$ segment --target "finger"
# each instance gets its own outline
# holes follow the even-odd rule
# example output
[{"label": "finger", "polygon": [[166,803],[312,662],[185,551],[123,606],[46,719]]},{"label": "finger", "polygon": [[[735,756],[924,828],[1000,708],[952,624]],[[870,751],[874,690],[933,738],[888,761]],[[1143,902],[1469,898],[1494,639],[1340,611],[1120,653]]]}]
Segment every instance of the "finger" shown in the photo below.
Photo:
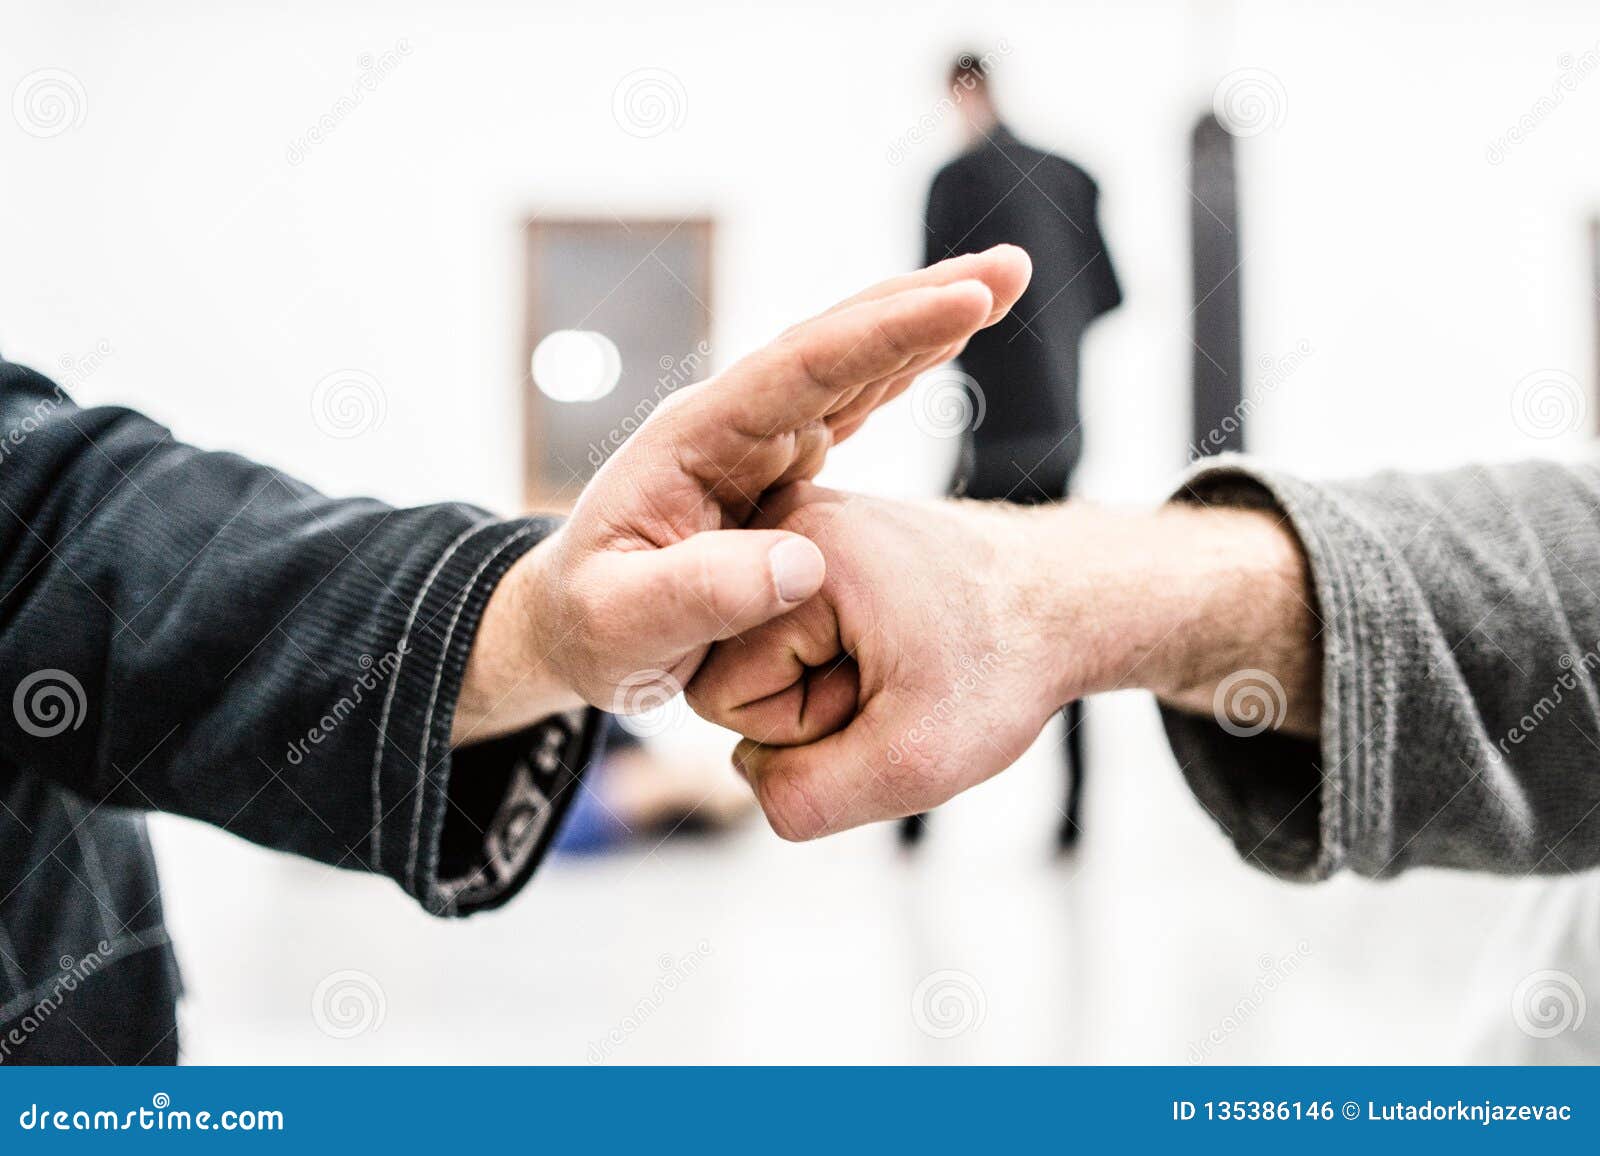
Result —
[{"label": "finger", "polygon": [[866,387],[902,371],[917,358],[967,338],[985,322],[994,299],[984,282],[965,280],[947,286],[914,288],[885,298],[864,302],[809,321],[768,347],[744,359],[702,387],[674,411],[678,427],[690,422],[723,452],[734,450],[737,442],[770,438],[836,413]]},{"label": "finger", "polygon": [[790,463],[781,473],[768,484],[769,489],[778,488],[815,477],[824,465],[829,451],[839,440],[826,422],[818,421],[807,425],[796,433]]},{"label": "finger", "polygon": [[805,603],[822,585],[826,567],[818,547],[800,535],[772,530],[717,530],[698,533],[666,548],[620,552],[609,561],[611,598],[622,607],[650,607],[649,635],[652,647],[663,652],[686,650],[750,630]]},{"label": "finger", "polygon": [[919,783],[898,771],[894,762],[896,748],[874,700],[842,730],[805,746],[770,746],[743,740],[735,750],[734,760],[753,790],[774,831],[786,840],[797,841],[814,839],[868,823],[922,812],[931,801],[917,792]]},{"label": "finger", "polygon": [[815,742],[845,727],[856,713],[859,696],[859,671],[854,661],[842,655],[825,666],[800,670],[799,678],[771,696],[728,709],[711,709],[695,692],[695,683],[691,683],[690,705],[705,719],[764,745],[792,746]]},{"label": "finger", "polygon": [[834,434],[834,442],[842,442],[859,430],[870,414],[863,412],[857,417],[839,427]]},{"label": "finger", "polygon": [[[1025,250],[1013,245],[999,245],[980,253],[950,258],[913,273],[888,279],[835,306],[830,312],[922,284],[943,284],[969,277],[983,281],[994,296],[993,306],[981,329],[997,322],[1013,307],[1031,280],[1031,259]],[[829,420],[836,445],[858,430],[869,414],[904,391],[921,371],[948,362],[962,350],[963,342],[950,345],[914,361],[888,385],[871,394],[859,396]]]},{"label": "finger", "polygon": [[886,279],[840,302],[824,313],[832,313],[866,301],[875,300],[912,288],[950,284],[960,280],[973,279],[983,281],[990,289],[995,300],[986,324],[993,324],[1006,314],[1020,297],[1032,277],[1031,259],[1026,251],[1015,245],[1001,244],[982,252],[949,258],[919,270]]},{"label": "finger", "polygon": [[872,412],[898,397],[925,371],[944,365],[960,354],[965,347],[965,342],[960,342],[915,359],[901,371],[881,384],[866,391],[826,421],[831,431],[833,444],[841,443],[859,429]]},{"label": "finger", "polygon": [[889,389],[901,379],[915,376],[902,373],[869,386],[839,412],[826,419],[826,427],[831,431],[831,441],[835,444],[846,439],[863,425],[868,417],[885,403]]},{"label": "finger", "polygon": [[[994,304],[981,329],[993,324],[1010,311],[1031,279],[1031,260],[1025,251],[1014,245],[999,245],[980,253],[951,258],[916,272],[885,280],[830,309],[828,313],[920,285],[945,284],[968,277],[985,282],[994,297]],[[839,444],[857,431],[873,411],[902,394],[922,371],[946,363],[959,354],[965,345],[965,339],[916,358],[891,380],[869,387],[827,420],[834,444]],[[814,476],[815,471],[790,470],[789,479]]]},{"label": "finger", "polygon": [[777,528],[791,515],[804,507],[812,517],[833,515],[838,508],[850,505],[857,495],[818,485],[807,480],[799,480],[781,487],[775,486],[763,496],[759,512],[748,524],[753,528]]},{"label": "finger", "polygon": [[859,676],[854,662],[841,650],[836,617],[824,599],[812,599],[793,613],[714,646],[686,690],[689,704],[706,719],[764,743],[794,744],[814,741],[842,727],[856,711]]}]

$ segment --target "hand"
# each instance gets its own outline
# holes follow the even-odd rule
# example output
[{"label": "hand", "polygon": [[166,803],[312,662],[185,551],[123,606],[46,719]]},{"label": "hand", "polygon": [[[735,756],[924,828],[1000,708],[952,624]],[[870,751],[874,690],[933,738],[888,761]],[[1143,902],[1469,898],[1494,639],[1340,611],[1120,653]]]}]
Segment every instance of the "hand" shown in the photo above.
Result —
[{"label": "hand", "polygon": [[1076,503],[1042,510],[973,502],[902,503],[855,497],[801,483],[774,495],[758,522],[803,534],[821,548],[829,564],[820,595],[788,614],[717,645],[687,689],[690,702],[704,717],[746,735],[733,756],[777,833],[802,840],[931,808],[1013,764],[1062,704],[1087,694],[1123,687],[1147,687],[1182,705],[1211,709],[1211,690],[1229,673],[1253,662],[1279,671],[1295,703],[1285,724],[1301,727],[1317,699],[1312,616],[1303,599],[1305,576],[1297,545],[1275,518],[1256,512],[1169,507],[1149,513],[1115,513]]},{"label": "hand", "polygon": [[939,502],[908,504],[848,495],[802,483],[774,495],[759,521],[804,535],[823,549],[829,567],[819,596],[794,611],[717,645],[687,689],[691,706],[710,720],[747,736],[733,756],[775,829],[784,838],[807,839],[878,819],[919,813],[1014,763],[1065,699],[1070,678],[1044,678],[1044,672],[1070,665],[1029,631],[1025,591],[1013,580],[1034,520],[1017,508],[998,504]]},{"label": "hand", "polygon": [[852,434],[875,408],[902,392],[917,374],[956,355],[973,332],[1004,317],[1026,286],[1032,268],[1022,250],[1003,245],[882,283],[795,327],[715,378],[670,395],[589,482],[565,527],[519,561],[491,596],[469,662],[453,733],[457,742],[507,732],[563,707],[587,702],[621,714],[646,709],[672,696],[691,678],[712,642],[753,627],[806,601],[822,583],[826,565],[816,547],[791,530],[741,530],[767,488],[815,475],[831,446]]}]

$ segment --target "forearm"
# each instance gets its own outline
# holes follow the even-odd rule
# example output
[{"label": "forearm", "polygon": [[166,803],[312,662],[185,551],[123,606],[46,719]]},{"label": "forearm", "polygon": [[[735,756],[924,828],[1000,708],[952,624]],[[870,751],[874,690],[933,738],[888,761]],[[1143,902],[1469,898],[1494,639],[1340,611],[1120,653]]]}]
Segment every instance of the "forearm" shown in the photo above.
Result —
[{"label": "forearm", "polygon": [[1113,511],[1081,503],[1026,515],[1050,523],[1027,534],[1042,556],[1016,572],[1029,589],[1025,600],[1036,609],[1040,632],[1058,643],[1052,647],[1063,699],[1133,687],[1147,689],[1172,706],[1247,727],[1263,722],[1289,733],[1315,737],[1319,725],[1322,655],[1305,556],[1284,518],[1264,511],[1168,506],[1152,511]]},{"label": "forearm", "polygon": [[1320,727],[1322,651],[1315,601],[1304,551],[1283,517],[1258,511],[1168,506],[1151,515],[1150,545],[1167,555],[1175,571],[1164,597],[1154,588],[1149,593],[1162,612],[1163,637],[1151,650],[1153,671],[1135,682],[1152,690],[1164,703],[1238,727],[1270,727],[1285,733],[1315,738]]}]

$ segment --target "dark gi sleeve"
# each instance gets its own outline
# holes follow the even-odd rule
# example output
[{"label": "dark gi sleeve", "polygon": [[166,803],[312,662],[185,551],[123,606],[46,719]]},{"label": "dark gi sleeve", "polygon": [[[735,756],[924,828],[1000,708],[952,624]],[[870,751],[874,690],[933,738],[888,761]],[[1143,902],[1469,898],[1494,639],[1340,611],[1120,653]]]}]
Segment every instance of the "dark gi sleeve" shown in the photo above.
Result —
[{"label": "dark gi sleeve", "polygon": [[583,713],[552,718],[522,734],[452,752],[449,739],[467,656],[489,594],[513,562],[554,529],[547,519],[500,520],[464,504],[395,509],[368,498],[335,500],[254,461],[182,445],[165,428],[125,408],[82,408],[33,370],[0,361],[0,693],[0,775],[46,777],[92,802],[189,815],[269,847],[388,876],[435,914],[460,914],[502,902],[530,876],[575,788],[598,727]]}]

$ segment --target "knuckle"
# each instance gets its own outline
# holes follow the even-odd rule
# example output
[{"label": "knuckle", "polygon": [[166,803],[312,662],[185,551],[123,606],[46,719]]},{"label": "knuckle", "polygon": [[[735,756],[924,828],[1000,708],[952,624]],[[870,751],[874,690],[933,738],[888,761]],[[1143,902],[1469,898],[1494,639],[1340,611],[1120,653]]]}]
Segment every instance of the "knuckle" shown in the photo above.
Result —
[{"label": "knuckle", "polygon": [[689,683],[684,692],[686,701],[694,712],[712,723],[726,726],[731,720],[735,707],[731,700],[732,683],[714,672],[708,674],[704,670]]},{"label": "knuckle", "polygon": [[696,398],[701,395],[708,382],[697,385],[684,385],[664,394],[654,401],[635,435],[643,434],[647,439],[659,436],[671,436],[687,424],[693,422],[696,408]]},{"label": "knuckle", "polygon": [[709,686],[705,681],[703,672],[696,675],[684,689],[684,697],[686,702],[695,712],[703,717],[710,717],[710,712],[714,712],[715,704],[711,697]]},{"label": "knuckle", "polygon": [[903,362],[907,362],[914,356],[914,351],[895,335],[891,326],[887,324],[880,318],[873,324],[877,338],[892,356]]},{"label": "knuckle", "polygon": [[760,779],[756,792],[758,800],[771,828],[780,838],[790,842],[803,842],[813,840],[826,833],[826,823],[812,796],[812,792],[803,779],[792,775],[768,774]]},{"label": "knuckle", "polygon": [[787,352],[797,372],[802,375],[815,386],[825,391],[835,392],[840,388],[837,364],[830,368],[819,362],[815,351],[803,341],[795,340]]},{"label": "knuckle", "polygon": [[649,419],[659,422],[668,422],[680,410],[691,403],[694,391],[684,386],[667,393],[657,402]]}]

